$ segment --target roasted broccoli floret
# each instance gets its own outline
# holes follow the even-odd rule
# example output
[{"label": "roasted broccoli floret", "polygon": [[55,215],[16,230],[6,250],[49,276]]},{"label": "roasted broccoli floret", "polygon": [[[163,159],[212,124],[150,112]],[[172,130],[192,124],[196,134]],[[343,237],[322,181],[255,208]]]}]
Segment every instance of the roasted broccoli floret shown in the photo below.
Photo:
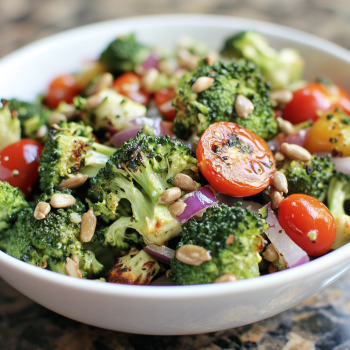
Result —
[{"label": "roasted broccoli floret", "polygon": [[183,172],[195,178],[197,160],[188,147],[181,142],[173,140],[168,136],[153,137],[139,131],[138,135],[123,144],[113,156],[92,180],[90,184],[89,197],[95,213],[108,223],[113,222],[105,231],[106,242],[123,250],[127,251],[131,245],[137,245],[140,241],[140,237],[137,232],[141,235],[146,243],[153,243],[161,245],[178,234],[181,230],[180,222],[169,213],[168,204],[159,204],[158,200],[165,190],[173,186],[174,177],[179,173]]},{"label": "roasted broccoli floret", "polygon": [[128,34],[130,35],[121,36],[109,44],[107,48],[103,51],[100,57],[99,61],[106,66],[108,70],[116,74],[118,74],[134,70],[141,63],[146,60],[150,53],[150,49],[145,46],[137,41],[134,34]]},{"label": "roasted broccoli floret", "polygon": [[227,273],[233,274],[238,279],[245,279],[259,276],[259,271],[258,264],[262,259],[259,253],[265,246],[265,242],[262,236],[263,230],[267,228],[266,222],[258,214],[253,212],[249,209],[243,209],[241,203],[237,203],[234,207],[229,207],[223,204],[212,207],[207,210],[200,220],[190,219],[186,227],[183,228],[182,238],[176,249],[188,245],[195,245],[205,248],[210,254],[212,260],[204,262],[201,266],[188,265],[182,262],[175,257],[171,261],[171,271],[168,277],[176,284],[195,284],[212,283],[220,276]]},{"label": "roasted broccoli floret", "polygon": [[[262,77],[254,64],[243,60],[226,63],[217,61],[211,66],[203,60],[199,62],[196,69],[184,75],[180,81],[176,88],[176,96],[174,103],[177,114],[174,124],[173,130],[177,136],[183,139],[188,138],[192,132],[192,128],[196,128],[199,137],[207,128],[211,124],[216,122],[225,121],[233,122],[249,129],[264,139],[271,139],[277,132],[277,123],[272,108],[272,104],[269,98],[269,89],[268,85]],[[253,103],[255,109],[246,118],[240,117],[237,113],[235,106],[236,99],[239,95],[243,95]],[[210,77],[214,79],[213,84],[208,88],[200,93],[196,93],[192,90],[192,86],[199,77]]]},{"label": "roasted broccoli floret", "polygon": [[329,183],[334,171],[334,166],[329,155],[320,157],[313,155],[311,160],[307,162],[297,161],[291,161],[287,160],[279,170],[285,174],[288,184],[288,195],[299,193],[311,196],[321,201],[325,200],[326,195]]},{"label": "roasted broccoli floret", "polygon": [[304,63],[297,50],[289,48],[285,48],[279,51],[269,46],[268,41],[259,33],[251,31],[245,31],[234,35],[226,40],[221,53],[224,57],[237,59],[242,58],[255,63],[260,69],[261,73],[267,81],[271,83],[271,88],[274,90],[288,88],[292,83],[299,82],[301,79]]},{"label": "roasted broccoli floret", "polygon": [[127,255],[120,257],[114,267],[109,271],[108,282],[126,284],[148,285],[156,274],[159,272],[160,268],[159,264],[153,257],[143,250],[131,249]]},{"label": "roasted broccoli floret", "polygon": [[11,185],[6,182],[0,181],[0,250],[6,250],[9,233],[8,229],[12,227],[19,214],[22,210],[28,206],[28,204],[24,197],[23,193],[17,188],[12,187]]},{"label": "roasted broccoli floret", "polygon": [[16,142],[21,139],[21,131],[20,122],[17,114],[12,112],[9,107],[9,101],[5,100],[1,100],[2,107],[0,109],[0,150],[4,148],[8,145]]},{"label": "roasted broccoli floret", "polygon": [[112,126],[119,131],[131,126],[130,121],[137,118],[144,117],[146,114],[146,107],[118,93],[112,89],[104,89],[93,96],[94,98],[99,99],[99,102],[92,106],[88,99],[79,96],[74,99],[74,105],[81,113],[81,117],[84,122],[92,126],[95,130],[104,129],[108,126]]},{"label": "roasted broccoli floret", "polygon": [[[94,251],[83,248],[83,243],[77,238],[80,234],[80,226],[81,216],[87,211],[84,205],[81,201],[77,200],[74,204],[67,208],[54,209],[52,206],[50,211],[44,219],[38,221],[34,216],[34,208],[28,207],[21,211],[15,224],[10,230],[9,238],[7,248],[7,253],[16,258],[44,268],[48,267],[51,270],[61,273],[66,274],[66,264],[67,258],[72,259],[77,265],[77,275],[83,277],[98,275],[103,271],[104,267],[95,257]],[[43,195],[43,197],[36,202],[50,202],[51,196]],[[70,193],[67,189],[63,193]]]},{"label": "roasted broccoli floret", "polygon": [[328,207],[335,220],[336,225],[337,229],[336,238],[332,248],[336,249],[342,246],[350,241],[350,216],[346,213],[345,208],[345,202],[350,199],[350,177],[344,174],[337,172],[330,180],[327,195],[327,201]]},{"label": "roasted broccoli floret", "polygon": [[114,153],[116,149],[92,141],[91,136],[91,127],[76,123],[62,123],[60,127],[52,127],[50,134],[46,141],[44,149],[39,160],[40,164],[39,170],[40,176],[40,187],[42,191],[50,191],[55,188],[64,180],[79,174],[87,175],[89,177],[93,177],[105,164]]}]

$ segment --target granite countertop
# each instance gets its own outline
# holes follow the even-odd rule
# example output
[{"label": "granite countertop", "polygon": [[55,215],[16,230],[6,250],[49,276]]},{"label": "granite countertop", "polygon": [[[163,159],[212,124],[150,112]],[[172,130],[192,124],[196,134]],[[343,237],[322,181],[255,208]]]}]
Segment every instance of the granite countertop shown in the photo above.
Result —
[{"label": "granite countertop", "polygon": [[[134,335],[109,331],[85,325],[54,313],[42,307],[20,294],[5,282],[0,279],[0,350],[162,350],[185,349],[217,350],[221,349],[298,350],[343,350],[350,349],[350,271],[332,285],[294,308],[269,319],[250,325],[224,331],[200,335],[171,337]],[[81,25],[103,20],[128,16],[167,13],[211,13],[238,16],[268,21],[289,26],[315,34],[350,49],[350,8],[348,0],[296,0],[292,1],[288,0],[194,0],[190,1],[152,0],[84,0],[0,0],[0,57],[30,42],[54,33]]]}]

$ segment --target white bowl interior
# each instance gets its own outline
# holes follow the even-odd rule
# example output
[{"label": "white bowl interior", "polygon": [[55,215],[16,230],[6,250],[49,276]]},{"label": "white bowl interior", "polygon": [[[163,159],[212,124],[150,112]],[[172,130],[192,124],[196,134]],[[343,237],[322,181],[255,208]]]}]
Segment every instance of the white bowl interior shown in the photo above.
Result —
[{"label": "white bowl interior", "polygon": [[[250,323],[271,316],[295,305],[328,285],[348,269],[350,257],[348,244],[335,252],[299,267],[276,274],[230,284],[170,287],[126,286],[84,281],[52,273],[21,262],[0,252],[0,276],[26,295],[41,304],[68,317],[100,327],[136,333],[153,334],[191,334],[218,330]],[[134,32],[142,42],[172,48],[180,35],[188,35],[207,43],[212,48],[218,50],[225,38],[238,31],[246,29],[254,29],[265,35],[275,48],[292,47],[298,49],[306,61],[305,78],[311,80],[320,74],[328,76],[344,88],[350,90],[350,83],[345,72],[349,68],[350,52],[316,37],[291,29],[262,22],[223,16],[167,15],[126,19],[96,24],[65,32],[37,42],[19,50],[0,61],[0,97],[33,100],[37,94],[45,90],[51,79],[60,74],[78,70],[83,61],[95,59],[107,44],[119,34]]]}]

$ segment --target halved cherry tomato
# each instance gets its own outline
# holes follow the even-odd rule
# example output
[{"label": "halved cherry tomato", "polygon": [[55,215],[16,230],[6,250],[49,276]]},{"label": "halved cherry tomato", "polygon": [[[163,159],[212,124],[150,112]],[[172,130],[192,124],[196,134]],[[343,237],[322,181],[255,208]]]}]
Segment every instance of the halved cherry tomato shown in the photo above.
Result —
[{"label": "halved cherry tomato", "polygon": [[272,177],[275,171],[275,163],[273,155],[271,151],[264,140],[249,130],[236,124],[228,122],[218,122],[209,126],[200,138],[196,153],[198,161],[198,166],[203,175],[207,180],[217,191],[236,197],[253,195],[260,192],[272,183]]},{"label": "halved cherry tomato", "polygon": [[280,224],[290,238],[310,256],[319,256],[329,251],[333,245],[336,235],[336,226],[332,215],[324,204],[315,198],[301,194],[293,194],[283,200],[279,209],[278,219]]},{"label": "halved cherry tomato", "polygon": [[132,72],[127,72],[116,78],[114,82],[112,87],[119,93],[135,101],[144,105],[147,105],[150,99],[150,93],[147,92],[141,89],[141,76],[136,74]]},{"label": "halved cherry tomato", "polygon": [[175,120],[176,114],[174,106],[172,106],[172,102],[176,95],[174,88],[168,88],[155,92],[154,98],[158,108],[160,112],[164,117],[166,119],[170,121],[171,121]]},{"label": "halved cherry tomato", "polygon": [[62,101],[69,103],[73,103],[73,98],[79,94],[81,90],[76,83],[76,78],[72,75],[67,75],[63,75],[56,78],[52,81],[49,87],[48,92],[44,100],[44,102],[48,107],[53,108],[57,108],[58,104]]},{"label": "halved cherry tomato", "polygon": [[310,83],[293,93],[293,98],[290,102],[286,104],[283,110],[283,118],[294,124],[297,124],[305,121],[312,120],[316,121],[318,118],[317,111],[328,111],[339,107],[343,108],[346,113],[350,113],[350,98],[344,90],[335,85],[329,85],[317,82],[315,83]]},{"label": "halved cherry tomato", "polygon": [[21,140],[8,146],[1,150],[0,155],[0,180],[8,182],[12,187],[19,187],[22,192],[27,196],[31,193],[32,188],[39,177],[38,169],[39,165],[38,159],[40,156],[44,146],[40,142],[30,139],[21,139]]}]

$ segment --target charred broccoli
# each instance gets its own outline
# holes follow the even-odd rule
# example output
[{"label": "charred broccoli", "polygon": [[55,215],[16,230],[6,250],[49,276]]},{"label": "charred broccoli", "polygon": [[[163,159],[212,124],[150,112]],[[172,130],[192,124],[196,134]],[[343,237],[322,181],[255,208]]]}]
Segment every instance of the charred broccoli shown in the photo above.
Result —
[{"label": "charred broccoli", "polygon": [[293,83],[301,81],[301,76],[304,64],[303,60],[297,51],[293,49],[287,48],[278,51],[269,46],[266,38],[257,32],[249,31],[243,31],[227,39],[221,52],[224,57],[238,59],[243,58],[256,64],[259,69],[266,80],[271,83],[271,88],[274,90],[287,88]]},{"label": "charred broccoli", "polygon": [[207,210],[200,220],[190,219],[187,226],[183,228],[182,238],[177,247],[177,249],[189,244],[199,246],[204,248],[211,254],[211,260],[205,262],[201,265],[197,266],[186,264],[178,260],[175,256],[171,261],[171,271],[168,277],[176,284],[195,284],[212,283],[222,275],[227,273],[232,274],[238,279],[244,279],[259,276],[259,269],[258,264],[262,259],[259,253],[265,246],[265,242],[262,237],[263,230],[267,228],[266,222],[257,214],[248,209],[243,209],[241,203],[237,203],[234,207],[229,207],[223,204],[212,207]]},{"label": "charred broccoli", "polygon": [[[252,131],[264,139],[271,139],[277,132],[277,123],[272,108],[272,104],[269,98],[269,89],[268,85],[262,77],[254,64],[243,60],[226,63],[217,61],[211,66],[202,59],[199,63],[196,69],[184,75],[180,81],[176,88],[176,96],[174,103],[177,114],[174,124],[173,130],[177,136],[183,139],[189,137],[195,127],[199,137],[211,123],[223,121],[229,121],[245,127]],[[235,106],[235,101],[239,95],[242,95],[251,101],[254,106],[254,110],[249,114],[247,118],[240,117],[237,113]],[[192,90],[192,86],[199,77],[210,77],[214,79],[213,85],[200,93],[196,93]]]},{"label": "charred broccoli", "polygon": [[334,172],[334,166],[329,155],[320,157],[313,155],[311,160],[307,162],[297,161],[286,161],[280,170],[285,174],[288,184],[288,195],[299,193],[311,196],[321,201],[325,200],[329,182]]},{"label": "charred broccoli", "polygon": [[127,255],[120,257],[115,265],[109,272],[108,282],[124,284],[129,284],[148,285],[156,274],[160,271],[160,267],[157,261],[153,257],[143,250],[139,251],[136,249],[131,249]]},{"label": "charred broccoli", "polygon": [[146,107],[118,93],[112,89],[105,89],[92,96],[99,99],[101,103],[91,106],[86,98],[79,96],[74,99],[74,105],[81,113],[81,117],[86,124],[92,125],[95,130],[104,129],[108,126],[112,126],[119,131],[131,126],[130,121],[136,118],[143,117],[146,115]]},{"label": "charred broccoli", "polygon": [[[77,265],[77,273],[80,277],[84,277],[101,274],[105,267],[96,259],[93,251],[84,249],[83,244],[78,238],[80,233],[80,226],[81,216],[85,213],[86,209],[84,205],[81,201],[77,200],[74,204],[67,208],[56,209],[51,207],[50,211],[44,219],[39,220],[34,217],[34,208],[28,207],[21,211],[16,222],[12,228],[10,228],[8,243],[6,252],[13,257],[44,268],[48,267],[50,270],[61,273],[66,274],[66,264],[67,258],[72,259]],[[50,203],[51,196],[44,195],[35,203],[43,202]],[[63,193],[69,194],[68,190]]]},{"label": "charred broccoli", "polygon": [[342,246],[350,241],[350,218],[349,214],[345,210],[345,202],[350,199],[350,177],[344,174],[337,172],[330,180],[327,195],[327,201],[328,207],[335,220],[336,225],[337,229],[336,238],[332,248],[336,249]]},{"label": "charred broccoli", "polygon": [[134,33],[129,35],[121,36],[116,39],[108,45],[108,46],[102,53],[100,57],[99,61],[107,67],[107,69],[113,73],[118,74],[125,72],[132,71],[148,57],[150,53],[150,51],[147,47],[136,41]]},{"label": "charred broccoli", "polygon": [[10,102],[6,100],[1,100],[2,108],[0,108],[0,126],[1,124],[0,133],[0,150],[4,148],[8,145],[16,142],[21,139],[21,131],[20,122],[17,114],[12,112],[9,107]]},{"label": "charred broccoli", "polygon": [[63,123],[57,128],[53,127],[47,140],[41,157],[39,160],[40,164],[39,170],[40,176],[40,187],[42,191],[50,191],[58,186],[64,180],[79,174],[87,175],[89,177],[93,177],[105,164],[114,153],[116,149],[92,141],[91,136],[92,127],[81,124],[72,122],[70,123]]},{"label": "charred broccoli", "polygon": [[186,145],[167,136],[156,137],[147,135],[141,131],[136,136],[128,141],[121,147],[91,181],[89,190],[90,206],[93,206],[95,214],[100,216],[106,223],[114,222],[105,231],[106,242],[125,251],[129,249],[130,245],[134,245],[140,242],[140,234],[146,243],[154,243],[160,245],[177,235],[181,230],[180,222],[169,213],[168,204],[159,204],[158,200],[165,190],[173,186],[174,177],[179,173],[184,172],[195,177],[197,160],[194,155]]}]

